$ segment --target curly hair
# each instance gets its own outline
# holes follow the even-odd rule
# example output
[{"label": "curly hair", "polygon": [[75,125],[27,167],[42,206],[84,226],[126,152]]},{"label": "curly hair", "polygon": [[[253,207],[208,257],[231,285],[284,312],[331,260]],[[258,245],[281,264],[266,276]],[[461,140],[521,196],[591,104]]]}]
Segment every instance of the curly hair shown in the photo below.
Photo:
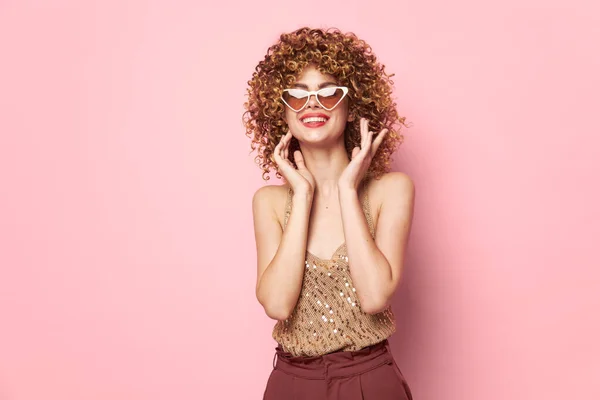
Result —
[{"label": "curly hair", "polygon": [[[252,139],[250,151],[258,151],[254,161],[263,169],[263,180],[269,180],[269,171],[274,168],[277,177],[282,178],[272,157],[274,149],[288,128],[283,118],[285,110],[284,105],[280,100],[283,89],[292,86],[301,71],[310,64],[315,65],[320,72],[334,76],[339,84],[349,88],[349,114],[355,118],[346,124],[344,136],[346,150],[350,159],[353,147],[360,146],[360,117],[368,118],[370,131],[378,132],[385,128],[390,130],[374,156],[366,176],[378,178],[390,169],[390,157],[405,138],[400,133],[400,128],[405,125],[405,117],[400,117],[396,109],[396,105],[392,98],[393,74],[387,74],[384,70],[385,66],[378,62],[369,45],[352,33],[342,33],[338,28],[314,29],[303,27],[293,32],[281,34],[278,42],[269,48],[264,58],[256,67],[247,90],[248,100],[244,103],[245,111],[242,117],[247,136]],[[299,148],[298,139],[291,138],[289,155]]]}]

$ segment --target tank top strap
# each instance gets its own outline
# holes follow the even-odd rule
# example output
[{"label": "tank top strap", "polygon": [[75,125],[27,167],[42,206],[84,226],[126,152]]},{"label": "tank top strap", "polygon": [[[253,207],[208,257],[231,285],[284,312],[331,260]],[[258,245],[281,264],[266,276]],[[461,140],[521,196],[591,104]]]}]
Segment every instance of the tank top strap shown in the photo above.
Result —
[{"label": "tank top strap", "polygon": [[[363,212],[367,221],[370,233],[372,237],[375,237],[375,232],[373,220],[369,198],[368,193],[368,185],[370,181],[370,178],[365,178],[362,183],[361,193],[360,200],[362,207]],[[293,191],[291,185],[287,191],[286,201],[285,203],[284,222],[283,226],[284,230],[287,225],[292,209]]]},{"label": "tank top strap", "polygon": [[287,194],[285,206],[284,223],[283,227],[285,228],[287,225],[292,208],[292,204],[293,192],[291,185],[288,189]]}]

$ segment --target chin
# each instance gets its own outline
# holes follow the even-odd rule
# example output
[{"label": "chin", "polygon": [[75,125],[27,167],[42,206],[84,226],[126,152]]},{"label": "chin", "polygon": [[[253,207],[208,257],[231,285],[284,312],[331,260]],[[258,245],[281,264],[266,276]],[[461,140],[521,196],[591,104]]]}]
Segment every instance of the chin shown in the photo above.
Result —
[{"label": "chin", "polygon": [[298,132],[299,140],[314,143],[326,140],[329,141],[332,139],[336,139],[341,136],[343,136],[344,128],[346,127],[340,127],[336,129],[329,127],[325,126],[317,128],[308,128],[302,125],[301,125],[296,128],[296,132]]},{"label": "chin", "polygon": [[335,133],[325,129],[311,129],[309,130],[303,129],[300,131],[299,140],[309,143],[329,142],[333,138],[337,136]]}]

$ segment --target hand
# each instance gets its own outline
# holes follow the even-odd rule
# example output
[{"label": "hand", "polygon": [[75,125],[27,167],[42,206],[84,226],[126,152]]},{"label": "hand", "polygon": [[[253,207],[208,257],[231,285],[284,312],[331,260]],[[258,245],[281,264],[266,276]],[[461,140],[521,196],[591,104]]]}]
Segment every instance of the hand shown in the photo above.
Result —
[{"label": "hand", "polygon": [[384,128],[373,141],[373,132],[368,130],[368,119],[361,118],[360,123],[361,141],[361,145],[354,148],[351,155],[351,161],[342,173],[338,181],[338,188],[357,190],[360,183],[367,172],[373,158],[389,130]]},{"label": "hand", "polygon": [[296,169],[288,158],[289,146],[292,138],[292,134],[289,130],[286,135],[283,136],[274,150],[273,156],[281,174],[290,185],[295,193],[299,193],[314,194],[315,182],[314,178],[308,169],[306,168],[302,154],[300,150],[296,150],[294,153],[294,160],[298,168]]}]

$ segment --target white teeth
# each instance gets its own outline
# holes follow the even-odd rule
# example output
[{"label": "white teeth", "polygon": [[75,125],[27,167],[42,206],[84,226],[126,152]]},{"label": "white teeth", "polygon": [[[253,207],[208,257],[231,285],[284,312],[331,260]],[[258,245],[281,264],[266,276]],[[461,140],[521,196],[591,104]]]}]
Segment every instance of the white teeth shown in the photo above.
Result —
[{"label": "white teeth", "polygon": [[320,117],[310,117],[308,118],[302,119],[303,124],[304,123],[317,122],[326,122],[327,120],[326,118]]}]

